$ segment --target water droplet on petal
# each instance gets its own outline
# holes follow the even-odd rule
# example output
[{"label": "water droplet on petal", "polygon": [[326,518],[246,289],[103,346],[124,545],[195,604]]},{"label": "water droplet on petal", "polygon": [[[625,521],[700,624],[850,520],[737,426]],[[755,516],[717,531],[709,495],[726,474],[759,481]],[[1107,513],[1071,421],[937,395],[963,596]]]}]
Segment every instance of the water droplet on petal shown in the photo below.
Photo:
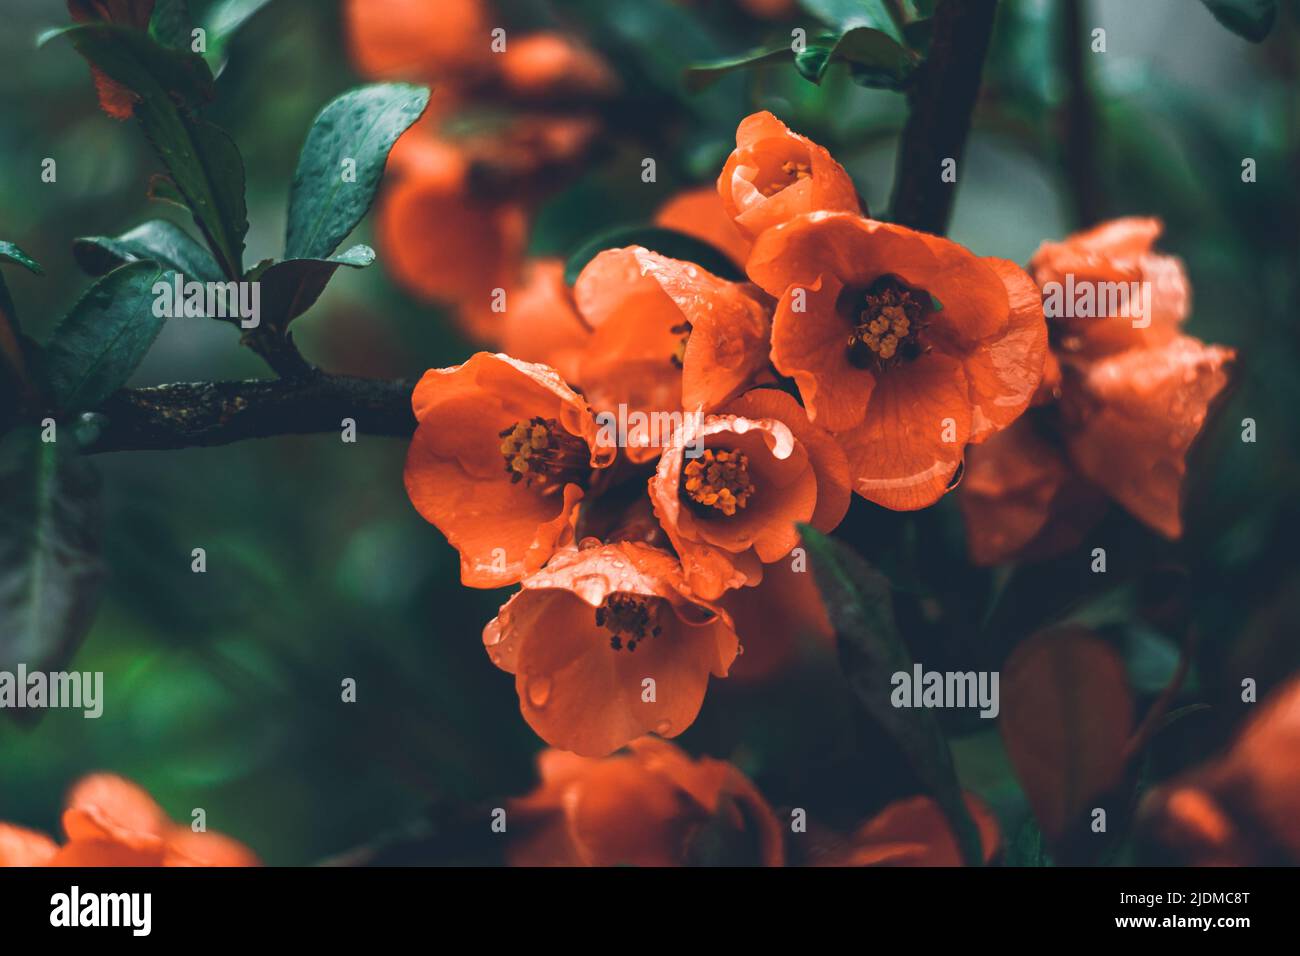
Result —
[{"label": "water droplet on petal", "polygon": [[544,708],[548,702],[550,697],[552,686],[552,679],[543,675],[528,679],[526,686],[526,695],[530,704],[537,708]]}]

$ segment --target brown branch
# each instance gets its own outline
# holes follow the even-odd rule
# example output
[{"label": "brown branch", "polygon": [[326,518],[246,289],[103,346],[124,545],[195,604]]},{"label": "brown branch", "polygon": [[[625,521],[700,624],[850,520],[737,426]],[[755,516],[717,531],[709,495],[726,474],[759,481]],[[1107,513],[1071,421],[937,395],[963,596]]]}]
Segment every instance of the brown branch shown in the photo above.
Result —
[{"label": "brown branch", "polygon": [[1064,166],[1070,183],[1070,195],[1077,227],[1082,228],[1095,224],[1101,217],[1101,205],[1097,166],[1097,112],[1090,85],[1087,66],[1087,36],[1084,23],[1083,0],[1066,0],[1061,10],[1061,53],[1067,88],[1061,117]]},{"label": "brown branch", "polygon": [[415,422],[410,402],[414,382],[367,379],[313,372],[301,378],[270,381],[236,381],[209,383],[183,383],[117,391],[97,410],[105,417],[99,436],[85,449],[90,452],[178,449],[188,447],[222,445],[241,440],[289,434],[341,433],[345,417],[355,420],[357,433],[404,438],[414,432]]},{"label": "brown branch", "polygon": [[957,183],[941,181],[942,162],[948,158],[957,161],[959,182],[961,160],[977,96],[996,9],[996,0],[940,0],[934,15],[934,26],[929,55],[916,73],[909,91],[909,116],[902,135],[892,202],[892,218],[898,223],[927,232],[943,235],[950,219]]}]

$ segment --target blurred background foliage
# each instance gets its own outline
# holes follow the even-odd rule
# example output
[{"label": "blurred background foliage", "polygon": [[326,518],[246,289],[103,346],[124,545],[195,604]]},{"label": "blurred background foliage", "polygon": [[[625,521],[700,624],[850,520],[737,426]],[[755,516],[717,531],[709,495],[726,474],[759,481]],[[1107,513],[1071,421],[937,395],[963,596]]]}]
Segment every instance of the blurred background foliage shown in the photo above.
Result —
[{"label": "blurred background foliage", "polygon": [[[98,721],[67,710],[0,722],[0,818],[56,832],[63,791],[84,771],[110,768],[144,784],[178,820],[203,806],[210,827],[239,837],[271,864],[307,864],[367,842],[436,805],[471,805],[528,789],[538,742],[520,717],[512,679],[489,663],[479,635],[505,594],[461,588],[455,552],[410,507],[400,481],[404,442],[363,436],[355,446],[328,435],[255,441],[220,448],[104,456],[108,582],[96,622],[69,667],[105,672],[107,705]],[[1201,654],[1180,703],[1209,702],[1158,735],[1147,775],[1154,780],[1212,754],[1243,716],[1239,675],[1255,676],[1264,692],[1300,667],[1300,561],[1300,366],[1300,4],[1284,1],[1274,35],[1255,46],[1226,31],[1193,0],[1092,0],[1081,5],[1084,29],[1105,28],[1108,51],[1083,57],[1092,103],[1094,214],[1156,214],[1168,224],[1162,247],[1185,258],[1195,294],[1190,334],[1240,350],[1238,385],[1201,443],[1189,480],[1186,539],[1167,544],[1115,510],[1089,540],[1110,554],[1108,575],[1089,574],[1085,549],[1046,564],[987,572],[970,568],[953,495],[925,513],[900,516],[857,501],[840,534],[896,582],[903,633],[927,668],[996,667],[1018,640],[1055,619],[1081,620],[1123,648],[1134,688],[1149,702],[1173,673],[1179,642],[1195,631]],[[886,211],[905,100],[899,93],[861,88],[836,66],[814,87],[784,63],[731,74],[698,95],[681,84],[685,66],[789,37],[791,23],[757,20],[726,0],[510,0],[496,5],[512,27],[559,24],[585,37],[620,69],[626,90],[609,117],[600,158],[541,205],[530,244],[536,254],[564,254],[597,230],[646,218],[681,187],[715,178],[742,115],[764,107],[827,147],[851,172],[873,212]],[[99,113],[84,63],[66,42],[36,50],[37,33],[67,21],[61,0],[6,0],[0,42],[0,233],[45,265],[45,278],[8,277],[25,330],[42,340],[88,282],[70,256],[74,236],[118,234],[151,217],[187,218],[143,198],[154,160],[135,127]],[[949,234],[978,252],[1025,262],[1038,244],[1076,229],[1081,201],[1062,48],[1067,2],[1003,0]],[[891,744],[858,724],[831,652],[808,641],[792,668],[764,686],[715,681],[683,747],[735,761],[777,806],[797,806],[845,828],[915,785]],[[273,0],[234,38],[209,118],[233,133],[248,166],[249,263],[278,252],[291,173],[311,119],[330,98],[360,81],[349,65],[336,2]],[[341,273],[294,331],[307,358],[330,371],[399,378],[460,361],[472,350],[438,309],[408,297],[386,279],[381,267]],[[173,322],[165,328],[133,384],[262,376],[265,370],[225,323]],[[996,730],[973,714],[943,714],[963,783],[990,800],[1015,847],[1027,810]],[[640,159],[658,158],[658,182],[641,182]],[[207,549],[207,574],[190,573],[192,548]],[[340,703],[340,681],[357,679],[357,703]],[[1244,417],[1258,421],[1258,443],[1239,441]],[[39,181],[44,157],[58,160],[57,183]],[[1241,182],[1242,158],[1257,160],[1258,182]],[[353,240],[371,242],[368,222]]]}]

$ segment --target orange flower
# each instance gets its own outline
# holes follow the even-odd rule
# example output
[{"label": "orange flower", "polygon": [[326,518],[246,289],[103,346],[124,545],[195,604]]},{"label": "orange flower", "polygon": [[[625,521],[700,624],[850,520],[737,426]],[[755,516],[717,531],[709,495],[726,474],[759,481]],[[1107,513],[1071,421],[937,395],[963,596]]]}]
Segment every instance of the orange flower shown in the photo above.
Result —
[{"label": "orange flower", "polygon": [[458,305],[472,337],[491,342],[499,334],[500,312],[493,312],[495,290],[513,288],[526,244],[526,216],[521,204],[510,201],[498,201],[471,194],[469,184],[470,161],[463,149],[435,135],[422,123],[400,137],[390,157],[389,170],[397,180],[381,197],[376,219],[376,239],[388,269],[400,284],[422,298]]},{"label": "orange flower", "polygon": [[190,827],[175,824],[142,788],[116,775],[101,773],[84,777],[70,792],[62,822],[69,841],[61,848],[43,834],[7,824],[0,824],[0,866],[258,866],[257,857],[239,842],[215,832],[194,832]]},{"label": "orange flower", "polygon": [[963,481],[958,497],[966,525],[970,555],[974,564],[989,567],[1015,558],[1034,559],[1050,557],[1077,547],[1105,512],[1106,500],[1102,492],[1075,473],[1058,442],[1043,435],[1031,412],[983,444],[968,450]]},{"label": "orange flower", "polygon": [[[525,836],[512,838],[506,857],[515,866],[674,866],[723,863],[780,866],[783,862],[782,831],[771,809],[752,783],[731,764],[705,757],[694,760],[671,744],[650,737],[632,741],[624,752],[599,760],[555,750],[543,751],[537,759],[542,783],[529,795],[511,800],[506,807],[512,828],[519,822]],[[715,859],[719,847],[725,848],[726,859]]]},{"label": "orange flower", "polygon": [[718,602],[731,616],[741,643],[741,651],[728,675],[728,680],[742,683],[763,681],[775,677],[789,665],[799,648],[799,639],[810,635],[825,647],[834,639],[834,632],[810,569],[794,570],[792,557],[788,555],[763,567],[762,581],[756,586],[727,591]]},{"label": "orange flower", "polygon": [[[77,22],[102,21],[143,30],[147,30],[153,11],[155,0],[66,0],[71,18]],[[133,115],[136,97],[130,90],[111,79],[98,68],[92,65],[91,69],[101,108],[110,116],[119,120],[125,120]]]},{"label": "orange flower", "polygon": [[600,56],[565,35],[549,32],[538,33],[509,39],[505,50],[495,59],[505,90],[513,96],[536,99],[579,95],[598,98],[608,96],[617,91],[619,80]]},{"label": "orange flower", "polygon": [[1256,714],[1249,719],[1226,754],[1147,794],[1139,811],[1139,823],[1148,834],[1192,865],[1294,865],[1300,862],[1300,765],[1294,757],[1300,750],[1300,680],[1294,678],[1270,694]]},{"label": "orange flower", "polygon": [[590,756],[604,756],[650,730],[662,737],[677,736],[693,722],[703,701],[709,675],[725,676],[737,652],[737,639],[726,612],[687,592],[677,561],[666,552],[639,543],[623,542],[558,552],[541,571],[522,580],[520,589],[485,629],[483,638],[490,657],[498,667],[515,675],[521,710],[529,725],[550,745]]},{"label": "orange flower", "polygon": [[654,221],[656,225],[676,230],[713,245],[743,270],[753,242],[739,231],[724,207],[715,187],[703,186],[681,191],[665,203],[655,214]]},{"label": "orange flower", "polygon": [[851,215],[819,212],[798,217],[761,235],[747,264],[751,279],[779,300],[773,326],[771,359],[779,371],[794,378],[812,420],[836,433],[848,457],[857,494],[894,510],[914,510],[934,503],[949,488],[968,444],[979,443],[1016,419],[1028,405],[1042,379],[1048,340],[1038,290],[1024,272],[1006,260],[977,257],[950,240]]},{"label": "orange flower", "polygon": [[822,531],[831,531],[845,515],[849,500],[848,468],[843,454],[829,433],[809,422],[803,410],[791,396],[774,389],[754,389],[727,406],[722,412],[683,429],[662,455],[648,486],[656,513],[679,556],[687,585],[696,593],[709,600],[720,598],[727,589],[760,583],[764,565],[786,556],[799,540],[796,523],[809,522]]},{"label": "orange flower", "polygon": [[580,362],[592,332],[577,312],[572,293],[564,281],[564,262],[559,259],[540,259],[527,262],[522,285],[509,295],[507,307],[501,318],[500,337],[502,350],[513,357],[526,361],[545,364],[555,368],[566,381],[578,382]]},{"label": "orange flower", "polygon": [[361,73],[375,79],[459,80],[486,72],[492,61],[489,13],[482,0],[346,0],[343,11],[346,37],[353,61]]},{"label": "orange flower", "polygon": [[[1053,342],[1063,355],[1081,354],[1094,357],[1138,347],[1151,348],[1169,343],[1190,311],[1190,289],[1181,260],[1154,252],[1153,246],[1164,226],[1158,219],[1130,217],[1112,220],[1056,243],[1043,243],[1030,260],[1030,272],[1043,290],[1047,315],[1052,325]],[[1141,311],[1141,283],[1149,284],[1151,314],[1123,316],[1108,314],[1117,303],[1132,312]]]},{"label": "orange flower", "polygon": [[412,403],[418,426],[406,457],[405,482],[410,500],[423,517],[439,528],[461,555],[461,581],[468,586],[489,588],[509,585],[541,567],[556,549],[572,541],[576,506],[596,469],[608,466],[617,449],[598,447],[596,425],[584,401],[550,368],[480,351],[462,365],[428,371],[414,389]]},{"label": "orange flower", "polygon": [[858,213],[863,210],[852,180],[825,148],[792,131],[771,113],[763,111],[747,116],[737,127],[736,147],[727,160],[717,182],[717,190],[725,211],[740,231],[752,239],[767,229],[786,222],[801,214],[822,210]]},{"label": "orange flower", "polygon": [[[719,278],[693,264],[670,259],[638,246],[601,251],[583,270],[574,286],[574,296],[583,319],[595,330],[582,361],[578,380],[595,410],[616,413],[620,406],[645,413],[712,410],[747,388],[767,365],[768,313],[754,290]],[[638,461],[651,460],[658,452],[649,424],[630,429],[628,457]]]},{"label": "orange flower", "polygon": [[972,558],[984,565],[1019,557],[1044,558],[1076,546],[1101,515],[1103,496],[1114,500],[1145,524],[1171,539],[1182,534],[1181,501],[1187,454],[1203,429],[1212,405],[1227,387],[1235,351],[1182,335],[1178,328],[1187,316],[1190,290],[1180,262],[1151,250],[1162,227],[1158,220],[1129,218],[1112,221],[1058,243],[1044,243],[1031,265],[1049,304],[1053,297],[1071,308],[1078,303],[1064,291],[1091,288],[1094,303],[1108,297],[1100,283],[1149,283],[1150,297],[1140,299],[1142,315],[1054,315],[1050,320],[1053,349],[1036,403],[1057,402],[1037,416],[1036,426],[1018,422],[1015,432],[971,451],[962,497]]},{"label": "orange flower", "polygon": [[[954,867],[963,865],[959,849],[945,817],[933,799],[924,795],[893,802],[866,822],[842,845],[834,847],[812,862],[822,866],[895,866]],[[1000,840],[998,822],[981,800],[967,793],[964,800],[979,830],[985,863],[991,861],[998,851]]]},{"label": "orange flower", "polygon": [[1188,451],[1205,424],[1211,403],[1229,383],[1228,369],[1236,354],[1232,349],[1205,345],[1192,337],[1180,336],[1157,348],[1139,348],[1073,367],[1074,377],[1063,386],[1062,410],[1066,443],[1076,468],[1142,522],[1169,538],[1181,537],[1181,495]]}]

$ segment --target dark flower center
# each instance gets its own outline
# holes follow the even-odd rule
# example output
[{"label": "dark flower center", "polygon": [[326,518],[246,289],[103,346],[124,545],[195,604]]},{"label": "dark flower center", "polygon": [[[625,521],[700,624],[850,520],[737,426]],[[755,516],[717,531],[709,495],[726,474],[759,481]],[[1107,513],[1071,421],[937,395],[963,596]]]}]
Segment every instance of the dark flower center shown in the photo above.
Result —
[{"label": "dark flower center", "polygon": [[907,287],[893,277],[886,276],[876,282],[849,305],[850,319],[854,327],[846,342],[849,361],[858,368],[882,368],[919,355],[923,350],[918,340],[929,305],[924,294]]},{"label": "dark flower center", "polygon": [[746,506],[755,489],[749,473],[749,459],[743,452],[706,449],[700,456],[687,462],[683,471],[682,492],[690,502],[702,507],[716,510],[729,517]]},{"label": "dark flower center", "polygon": [[660,599],[622,593],[616,593],[608,597],[603,605],[595,609],[595,624],[611,633],[610,645],[613,650],[621,650],[625,644],[629,652],[634,652],[638,643],[650,637],[658,636],[662,629],[657,623],[661,603]]},{"label": "dark flower center", "polygon": [[546,486],[547,491],[570,482],[583,485],[589,473],[589,452],[585,441],[567,431],[554,419],[535,417],[527,421],[519,421],[500,432],[500,451],[512,483],[524,482],[530,486]]}]

